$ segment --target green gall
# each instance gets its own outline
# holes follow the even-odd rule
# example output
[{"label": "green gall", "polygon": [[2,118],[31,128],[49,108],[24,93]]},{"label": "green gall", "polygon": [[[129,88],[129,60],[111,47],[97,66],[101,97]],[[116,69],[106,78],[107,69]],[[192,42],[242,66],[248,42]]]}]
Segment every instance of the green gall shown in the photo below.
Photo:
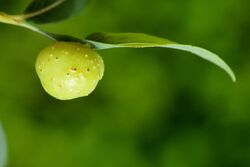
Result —
[{"label": "green gall", "polygon": [[47,93],[56,98],[62,100],[68,100],[80,97],[87,96],[95,89],[100,79],[102,79],[104,71],[104,64],[103,60],[99,54],[87,46],[80,43],[74,42],[57,42],[42,50],[39,54],[36,61],[35,68],[36,66],[36,71],[43,87]]}]

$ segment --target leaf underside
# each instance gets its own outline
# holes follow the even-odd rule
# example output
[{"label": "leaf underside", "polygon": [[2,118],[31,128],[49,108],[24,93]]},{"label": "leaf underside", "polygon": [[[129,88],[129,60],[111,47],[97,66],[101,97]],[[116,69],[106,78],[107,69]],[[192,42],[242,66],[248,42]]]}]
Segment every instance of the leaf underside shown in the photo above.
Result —
[{"label": "leaf underside", "polygon": [[120,48],[140,48],[155,47],[170,48],[185,51],[190,52],[216,65],[222,69],[230,76],[234,83],[236,80],[236,78],[233,71],[231,69],[219,56],[205,49],[195,46],[180,44],[177,43],[166,39],[140,33],[102,33],[98,32],[100,33],[94,33],[89,35],[84,41],[90,43],[95,49],[99,50],[103,49]]},{"label": "leaf underside", "polygon": [[[64,0],[61,4],[54,8],[50,10],[49,11],[37,16],[29,18],[28,21],[30,21],[39,24],[50,23],[54,22],[61,21],[68,18],[73,15],[80,12],[90,1],[91,0]],[[44,8],[56,2],[56,0],[33,0],[26,9],[25,12],[26,14],[30,13],[35,12]]]}]

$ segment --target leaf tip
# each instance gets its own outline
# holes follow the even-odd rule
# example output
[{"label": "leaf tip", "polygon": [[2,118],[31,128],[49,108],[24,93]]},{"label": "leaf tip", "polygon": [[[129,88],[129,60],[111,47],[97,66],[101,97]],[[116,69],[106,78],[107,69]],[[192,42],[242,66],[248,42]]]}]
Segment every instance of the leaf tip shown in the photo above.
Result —
[{"label": "leaf tip", "polygon": [[236,83],[237,79],[234,73],[232,71],[231,77],[233,82]]}]

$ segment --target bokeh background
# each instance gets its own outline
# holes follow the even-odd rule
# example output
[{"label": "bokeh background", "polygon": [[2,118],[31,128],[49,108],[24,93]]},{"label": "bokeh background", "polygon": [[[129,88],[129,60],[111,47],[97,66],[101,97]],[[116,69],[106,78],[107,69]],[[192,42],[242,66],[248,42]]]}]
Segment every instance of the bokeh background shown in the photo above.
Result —
[{"label": "bokeh background", "polygon": [[[8,25],[0,24],[0,118],[8,140],[9,167],[163,167],[250,167],[250,161],[250,47],[250,4],[249,0],[156,0],[152,1],[140,0],[95,0],[81,14],[62,22],[39,26],[45,30],[53,32],[67,34],[82,38],[91,33],[100,31],[109,32],[142,32],[164,37],[178,42],[200,46],[219,54],[235,71],[238,81],[234,84],[227,75],[217,67],[191,54],[180,51],[156,48],[144,49],[117,49],[101,51],[106,67],[105,75],[94,92],[90,96],[69,101],[59,101],[47,95],[42,88],[34,69],[35,58],[39,51],[52,42],[44,37],[25,29]],[[30,0],[0,0],[0,10],[13,14],[21,13]]]}]

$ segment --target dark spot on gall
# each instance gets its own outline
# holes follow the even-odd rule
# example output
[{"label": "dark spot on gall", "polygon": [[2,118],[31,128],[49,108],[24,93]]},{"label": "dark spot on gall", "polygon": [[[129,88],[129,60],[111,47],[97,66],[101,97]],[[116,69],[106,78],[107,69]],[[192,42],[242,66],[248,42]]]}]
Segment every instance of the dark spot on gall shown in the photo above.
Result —
[{"label": "dark spot on gall", "polygon": [[78,71],[77,70],[77,68],[73,67],[70,69],[74,72]]}]

